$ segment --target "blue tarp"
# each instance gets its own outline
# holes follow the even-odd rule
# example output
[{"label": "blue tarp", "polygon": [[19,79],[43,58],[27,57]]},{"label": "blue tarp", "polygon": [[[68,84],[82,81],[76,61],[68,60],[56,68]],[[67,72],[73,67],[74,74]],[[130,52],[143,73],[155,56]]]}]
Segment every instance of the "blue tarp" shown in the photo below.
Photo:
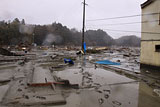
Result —
[{"label": "blue tarp", "polygon": [[86,45],[85,41],[83,45],[84,47],[84,53],[86,53]]},{"label": "blue tarp", "polygon": [[64,61],[65,63],[74,64],[74,62],[70,59],[66,59],[65,57]]},{"label": "blue tarp", "polygon": [[101,60],[103,61],[98,61],[95,63],[99,64],[112,65],[122,65],[119,63],[114,62],[107,60]]}]

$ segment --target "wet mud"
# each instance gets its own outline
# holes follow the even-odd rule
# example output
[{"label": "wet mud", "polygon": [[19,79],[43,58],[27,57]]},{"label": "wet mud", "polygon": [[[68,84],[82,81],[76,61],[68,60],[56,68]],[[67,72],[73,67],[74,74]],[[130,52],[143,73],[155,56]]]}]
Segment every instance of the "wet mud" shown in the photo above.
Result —
[{"label": "wet mud", "polygon": [[[104,51],[98,54],[88,54],[84,56],[77,56],[75,51],[60,51],[56,50],[44,51],[34,51],[33,60],[31,57],[26,61],[22,60],[20,61],[24,61],[24,64],[5,62],[5,64],[0,65],[0,92],[3,92],[4,94],[0,96],[0,106],[3,107],[42,107],[159,107],[160,103],[160,87],[159,83],[160,79],[158,75],[154,76],[149,70],[147,74],[142,73],[139,67],[139,51],[136,49],[124,49],[122,50],[114,49],[110,50]],[[28,85],[28,83],[35,82],[39,83],[58,82],[65,82],[61,80],[68,80],[70,84],[74,84],[78,85],[78,88],[72,87],[69,85],[58,84],[54,84],[54,89],[52,85],[38,86],[34,87]],[[113,68],[108,68],[108,66],[95,65],[95,61],[101,60],[105,60],[105,59],[121,63],[121,66],[110,66]],[[63,62],[64,58],[72,58],[75,64],[73,65],[66,64]],[[124,54],[129,51],[132,54]],[[128,72],[133,72],[127,74]],[[114,68],[118,68],[117,70]]]}]

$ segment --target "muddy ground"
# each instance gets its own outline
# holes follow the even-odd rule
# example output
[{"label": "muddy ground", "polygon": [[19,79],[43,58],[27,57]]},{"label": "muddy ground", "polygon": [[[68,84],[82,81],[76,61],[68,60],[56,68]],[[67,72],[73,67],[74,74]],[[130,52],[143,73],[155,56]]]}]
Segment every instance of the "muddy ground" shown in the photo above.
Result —
[{"label": "muddy ground", "polygon": [[[96,54],[76,55],[76,51],[72,50],[33,50],[27,53],[21,52],[16,53],[23,53],[25,56],[6,56],[0,55],[0,107],[159,107],[160,103],[160,73],[142,69],[140,71],[139,58],[140,50],[135,48],[114,48],[112,49],[104,50]],[[121,63],[121,65],[99,65],[94,63],[101,60],[108,60]],[[64,62],[64,58],[72,59],[74,61],[74,65],[66,64]],[[40,83],[49,83],[52,82],[59,82],[51,85],[34,85]],[[68,80],[70,83],[70,85],[61,84],[64,80]]]}]

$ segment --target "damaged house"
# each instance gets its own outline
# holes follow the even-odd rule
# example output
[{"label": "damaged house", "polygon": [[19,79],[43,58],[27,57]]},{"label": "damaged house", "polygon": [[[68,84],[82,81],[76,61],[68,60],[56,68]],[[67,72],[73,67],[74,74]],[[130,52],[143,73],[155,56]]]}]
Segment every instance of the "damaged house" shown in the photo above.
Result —
[{"label": "damaged house", "polygon": [[143,67],[145,65],[153,66],[154,67],[159,67],[160,69],[160,0],[147,0],[145,3],[141,4],[142,12],[142,27],[141,44],[141,67]]}]

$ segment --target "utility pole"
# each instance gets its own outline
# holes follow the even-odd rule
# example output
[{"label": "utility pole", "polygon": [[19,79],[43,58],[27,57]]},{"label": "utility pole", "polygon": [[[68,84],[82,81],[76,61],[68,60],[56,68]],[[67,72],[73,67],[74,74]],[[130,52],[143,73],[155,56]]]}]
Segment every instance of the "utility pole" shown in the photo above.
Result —
[{"label": "utility pole", "polygon": [[84,53],[84,38],[85,26],[85,9],[86,1],[84,0],[83,5],[83,22],[82,35],[82,50]]}]

